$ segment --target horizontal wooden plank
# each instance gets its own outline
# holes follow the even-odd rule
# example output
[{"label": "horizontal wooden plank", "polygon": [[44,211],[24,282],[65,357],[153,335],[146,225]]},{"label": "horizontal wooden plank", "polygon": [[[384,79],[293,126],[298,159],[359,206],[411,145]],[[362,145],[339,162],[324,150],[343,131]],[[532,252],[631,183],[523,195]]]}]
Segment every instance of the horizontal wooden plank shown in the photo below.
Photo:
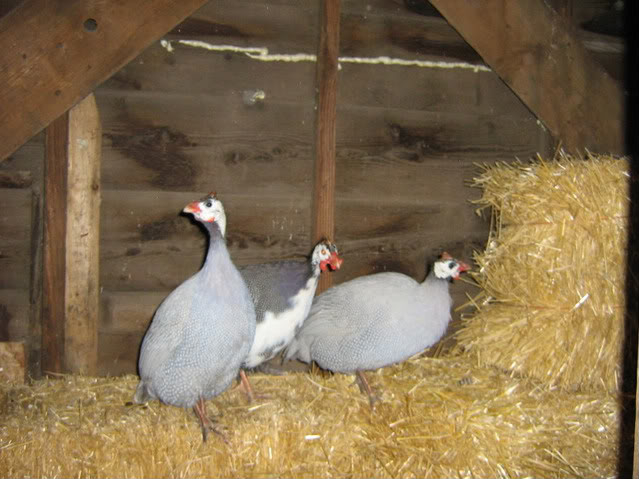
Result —
[{"label": "horizontal wooden plank", "polygon": [[231,0],[217,0],[204,5],[187,19],[170,32],[174,35],[193,37],[211,37],[213,41],[226,44],[231,43],[235,45],[246,47],[264,46],[274,51],[314,51],[317,38],[318,16],[318,2],[238,2]]},{"label": "horizontal wooden plank", "polygon": [[29,240],[31,227],[31,192],[29,188],[22,189],[0,188],[0,203],[2,207],[0,211],[0,289],[28,289],[30,278],[30,244]]},{"label": "horizontal wooden plank", "polygon": [[157,42],[104,83],[101,89],[132,91],[184,93],[191,95],[203,94],[215,96],[234,96],[243,101],[244,92],[262,90],[266,95],[265,101],[289,101],[313,103],[315,64],[311,62],[261,62],[253,60],[244,55],[229,55],[222,52],[214,52],[204,49],[172,44],[173,51],[169,52]]},{"label": "horizontal wooden plank", "polygon": [[108,290],[104,290],[101,295],[101,318],[98,332],[123,333],[135,332],[138,333],[144,333],[148,327],[155,311],[162,301],[166,298],[168,291],[122,292],[116,292]]},{"label": "horizontal wooden plank", "polygon": [[337,133],[338,148],[347,149],[369,148],[369,154],[384,156],[385,162],[394,159],[420,163],[435,159],[439,159],[475,162],[499,159],[529,158],[539,151],[540,138],[546,134],[533,118],[509,117],[488,115],[454,114],[362,107],[338,108]]},{"label": "horizontal wooden plank", "polygon": [[28,289],[0,289],[0,341],[26,341],[29,337],[29,316],[30,312],[29,293]]},{"label": "horizontal wooden plank", "polygon": [[150,128],[147,133],[129,137],[123,135],[111,136],[111,145],[105,145],[103,156],[102,184],[105,189],[149,189],[187,191],[209,191],[214,188],[219,192],[249,192],[271,196],[304,197],[312,178],[312,160],[310,154],[311,144],[295,140],[281,139],[254,139],[248,134],[243,138],[231,139],[199,138],[197,146],[170,145],[170,139],[163,140],[163,132],[172,131],[168,128],[162,127],[156,129]]},{"label": "horizontal wooden plank", "polygon": [[[230,57],[224,53],[176,45],[172,54],[156,43],[104,84],[104,90],[160,92],[242,98],[257,90],[264,92],[265,97],[259,105],[268,105],[273,102],[295,102],[312,105],[315,99],[314,84],[315,63],[259,62],[243,55]],[[517,97],[491,72],[443,68],[439,66],[426,67],[393,65],[377,65],[344,63],[339,74],[338,105],[365,105],[418,110],[455,112],[504,112],[509,115],[530,114]]]},{"label": "horizontal wooden plank", "polygon": [[[267,2],[234,2],[224,0],[206,5],[172,31],[168,39],[195,38],[216,44],[231,44],[244,47],[267,47],[271,53],[300,53],[315,54],[318,20],[317,5],[312,2],[273,5]],[[381,3],[376,1],[376,5],[347,4],[341,17],[340,40],[340,55],[355,56],[382,56],[428,58],[445,56],[452,59],[481,63],[481,59],[461,38],[453,29],[440,19],[418,15],[396,5],[380,8]]]},{"label": "horizontal wooden plank", "polygon": [[98,376],[116,376],[126,374],[137,374],[137,360],[141,343],[143,336],[143,332],[127,333],[113,332],[100,332],[98,336]]},{"label": "horizontal wooden plank", "polygon": [[[251,191],[264,194],[303,195],[312,177],[312,110],[287,103],[272,103],[260,110],[247,110],[240,105],[215,97],[193,97],[139,93],[128,96],[120,96],[112,92],[103,92],[98,95],[104,120],[105,134],[103,178],[104,188],[120,189],[135,188],[191,191],[208,190],[211,183],[223,184],[231,191]],[[338,109],[337,144],[338,163],[348,161],[355,156],[382,156],[388,161],[422,162],[432,159],[457,159],[471,162],[498,159],[527,158],[539,151],[540,138],[546,134],[531,116],[476,115],[459,113],[436,113],[410,110],[351,106]],[[224,112],[219,115],[209,115],[209,111]]]},{"label": "horizontal wooden plank", "polygon": [[[283,102],[267,102],[262,106],[248,107],[244,104],[241,93],[216,97],[202,95],[174,94],[160,94],[152,92],[129,92],[125,95],[113,91],[98,89],[96,95],[106,138],[117,141],[118,136],[128,136],[147,133],[150,128],[158,130],[166,138],[150,138],[156,141],[174,144],[181,148],[186,147],[196,147],[199,137],[271,139],[308,140],[313,124],[314,114],[312,104],[306,105]],[[278,112],[274,119],[273,109]],[[161,129],[168,127],[168,132]]]}]

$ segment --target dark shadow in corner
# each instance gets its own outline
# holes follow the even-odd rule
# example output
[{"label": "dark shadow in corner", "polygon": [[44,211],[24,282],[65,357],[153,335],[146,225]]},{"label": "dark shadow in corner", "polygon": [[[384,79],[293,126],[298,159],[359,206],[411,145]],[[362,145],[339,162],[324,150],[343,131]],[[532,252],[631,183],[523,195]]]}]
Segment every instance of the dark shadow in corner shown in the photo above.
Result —
[{"label": "dark shadow in corner", "polygon": [[639,76],[636,69],[639,64],[639,50],[633,36],[639,25],[639,9],[636,0],[625,1],[625,58],[626,126],[626,151],[631,160],[630,201],[626,272],[626,306],[622,377],[622,408],[620,423],[618,478],[632,477],[634,448],[637,372],[637,363],[639,303]]}]

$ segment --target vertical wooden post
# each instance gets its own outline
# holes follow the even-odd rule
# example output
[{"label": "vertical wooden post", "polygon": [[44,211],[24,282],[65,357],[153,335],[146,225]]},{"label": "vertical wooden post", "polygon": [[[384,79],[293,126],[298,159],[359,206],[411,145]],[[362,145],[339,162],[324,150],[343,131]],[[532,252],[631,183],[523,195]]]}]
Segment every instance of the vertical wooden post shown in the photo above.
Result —
[{"label": "vertical wooden post", "polygon": [[100,174],[101,128],[95,97],[91,94],[47,128],[45,172],[45,203],[42,346],[43,350],[43,370],[50,372],[72,372],[92,375],[97,373],[97,329],[99,314],[99,243]]},{"label": "vertical wooden post", "polygon": [[64,325],[65,273],[66,249],[66,217],[67,213],[66,202],[69,111],[51,123],[46,130],[44,179],[45,199],[44,213],[42,321],[42,368],[44,373],[58,373],[63,372]]},{"label": "vertical wooden post", "polygon": [[[318,94],[317,103],[315,150],[315,164],[313,218],[313,243],[317,242],[324,237],[334,240],[335,178],[335,134],[338,64],[340,15],[340,0],[321,0],[322,14],[317,59],[316,82]],[[320,276],[317,294],[330,287],[332,280],[331,275],[325,274]]]},{"label": "vertical wooden post", "polygon": [[41,176],[39,181],[33,185],[32,197],[31,246],[30,290],[29,301],[30,305],[29,320],[29,340],[27,344],[27,373],[30,378],[39,379],[42,373],[42,338],[43,274],[43,233],[44,221],[43,180]]}]

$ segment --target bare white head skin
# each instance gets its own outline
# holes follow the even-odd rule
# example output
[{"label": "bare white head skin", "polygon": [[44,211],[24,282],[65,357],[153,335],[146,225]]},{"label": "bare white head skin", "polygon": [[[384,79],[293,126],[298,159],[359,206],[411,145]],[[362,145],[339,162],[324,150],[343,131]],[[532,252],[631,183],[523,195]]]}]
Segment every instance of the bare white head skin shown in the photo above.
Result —
[{"label": "bare white head skin", "polygon": [[433,268],[435,276],[440,279],[450,280],[454,280],[458,279],[461,273],[469,270],[470,269],[468,265],[451,257],[448,253],[443,252],[439,260],[434,263]]},{"label": "bare white head skin", "polygon": [[224,208],[221,202],[216,198],[215,193],[210,193],[209,195],[197,201],[195,201],[187,205],[183,210],[186,213],[191,213],[199,222],[208,223],[217,222],[222,236],[225,236],[226,218]]},{"label": "bare white head skin", "polygon": [[339,256],[337,246],[327,240],[322,240],[315,247],[312,254],[311,262],[315,271],[319,266],[319,272],[325,271],[329,268],[334,271],[340,268],[343,261]]}]

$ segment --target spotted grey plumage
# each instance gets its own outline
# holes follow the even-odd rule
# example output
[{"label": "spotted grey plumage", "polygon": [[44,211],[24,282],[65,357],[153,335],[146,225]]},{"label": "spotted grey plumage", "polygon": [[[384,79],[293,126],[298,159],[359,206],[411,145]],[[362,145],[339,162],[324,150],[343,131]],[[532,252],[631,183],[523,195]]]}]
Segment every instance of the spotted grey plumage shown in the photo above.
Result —
[{"label": "spotted grey plumage", "polygon": [[308,317],[300,330],[287,349],[285,358],[308,362],[315,361],[321,368],[342,373],[360,373],[365,370],[372,370],[402,361],[436,343],[445,332],[451,317],[450,310],[452,302],[449,292],[449,281],[468,269],[467,265],[454,259],[444,253],[423,282],[419,283],[408,276],[399,273],[387,272],[360,277],[330,288],[315,299]]},{"label": "spotted grey plumage", "polygon": [[205,441],[208,429],[215,430],[206,413],[204,401],[225,391],[237,375],[240,366],[247,354],[252,343],[255,331],[255,310],[245,283],[230,258],[224,239],[226,220],[222,204],[212,194],[200,201],[189,204],[184,211],[192,214],[207,229],[210,239],[206,259],[202,269],[178,286],[162,303],[156,312],[142,343],[139,361],[140,382],[134,398],[136,402],[143,402],[149,399],[158,399],[164,403],[185,408],[193,407],[201,423]]}]

